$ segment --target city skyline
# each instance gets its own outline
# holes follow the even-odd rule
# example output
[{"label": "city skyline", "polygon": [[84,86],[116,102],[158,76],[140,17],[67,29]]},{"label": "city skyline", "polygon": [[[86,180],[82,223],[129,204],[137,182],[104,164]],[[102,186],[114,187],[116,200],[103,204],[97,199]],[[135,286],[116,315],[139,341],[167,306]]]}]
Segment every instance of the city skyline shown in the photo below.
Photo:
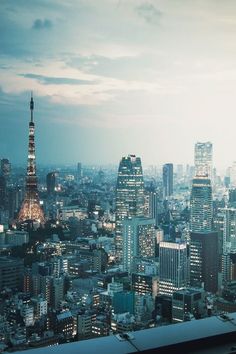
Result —
[{"label": "city skyline", "polygon": [[236,2],[232,0],[177,0],[0,0],[0,115],[1,119],[0,144],[0,351],[17,353],[54,351],[73,352],[121,352],[193,352],[235,349],[236,289],[236,156],[234,91],[236,50]]},{"label": "city skyline", "polygon": [[[36,100],[35,115],[37,129],[36,142],[38,163],[75,163],[79,161],[90,164],[118,164],[121,157],[130,154],[141,156],[144,165],[161,165],[167,162],[193,164],[193,147],[196,142],[212,141],[213,146],[214,166],[229,167],[236,159],[233,153],[236,147],[233,133],[235,110],[234,104],[235,52],[234,35],[236,30],[235,23],[236,4],[231,0],[226,3],[210,0],[195,3],[182,0],[175,4],[170,1],[117,1],[113,0],[91,1],[52,1],[35,1],[32,5],[22,1],[1,1],[1,22],[2,30],[0,63],[1,85],[0,95],[2,124],[0,139],[0,151],[13,162],[24,164],[26,159],[28,112],[26,103],[32,89]],[[224,128],[228,136],[226,145],[224,139],[222,125],[216,121],[224,122]]]}]

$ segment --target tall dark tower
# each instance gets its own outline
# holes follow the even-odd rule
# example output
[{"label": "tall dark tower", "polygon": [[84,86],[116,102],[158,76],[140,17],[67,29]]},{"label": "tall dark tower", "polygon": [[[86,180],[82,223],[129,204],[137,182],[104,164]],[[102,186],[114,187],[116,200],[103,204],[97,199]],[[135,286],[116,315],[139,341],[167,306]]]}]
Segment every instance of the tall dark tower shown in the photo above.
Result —
[{"label": "tall dark tower", "polygon": [[47,193],[49,196],[54,194],[55,193],[56,179],[56,173],[54,172],[50,172],[49,174],[48,172],[46,179],[47,189]]},{"label": "tall dark tower", "polygon": [[168,199],[172,194],[173,196],[173,165],[172,163],[168,163],[163,166],[163,195],[164,199]]},{"label": "tall dark tower", "polygon": [[36,167],[35,158],[35,124],[33,119],[33,115],[34,105],[33,96],[31,95],[30,105],[31,117],[29,124],[29,134],[28,157],[27,171],[26,182],[26,191],[25,195],[18,217],[18,222],[23,222],[27,220],[36,221],[41,222],[39,223],[44,223],[44,214],[41,208],[39,200],[37,185]]}]

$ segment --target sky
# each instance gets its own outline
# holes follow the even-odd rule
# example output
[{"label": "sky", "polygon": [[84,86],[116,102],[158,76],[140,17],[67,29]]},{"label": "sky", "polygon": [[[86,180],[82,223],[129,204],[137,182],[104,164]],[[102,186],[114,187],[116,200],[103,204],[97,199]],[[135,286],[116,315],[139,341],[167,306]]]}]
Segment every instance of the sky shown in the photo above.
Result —
[{"label": "sky", "polygon": [[118,164],[122,156],[133,154],[140,156],[144,165],[158,165],[168,162],[193,164],[194,142],[212,141],[213,145],[214,164],[219,167],[230,166],[236,157],[236,0],[33,0],[0,0],[0,157],[7,157],[14,163],[26,163],[27,153],[30,91],[33,89],[35,104],[36,140],[37,161],[41,164],[81,163],[101,165],[109,163]]}]

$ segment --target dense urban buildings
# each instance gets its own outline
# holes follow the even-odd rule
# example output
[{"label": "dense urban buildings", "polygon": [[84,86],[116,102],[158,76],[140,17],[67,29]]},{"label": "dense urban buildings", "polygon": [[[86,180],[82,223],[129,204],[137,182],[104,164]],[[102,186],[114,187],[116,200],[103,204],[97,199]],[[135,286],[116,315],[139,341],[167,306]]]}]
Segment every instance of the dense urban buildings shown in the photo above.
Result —
[{"label": "dense urban buildings", "polygon": [[[212,168],[212,143],[196,143],[195,148],[195,166],[166,163],[162,166],[142,166],[140,157],[133,155],[122,157],[117,171],[117,166],[91,166],[79,163],[72,166],[38,166],[36,175],[33,113],[34,105],[31,97],[31,112],[26,187],[22,171],[3,156],[1,166],[0,187],[0,348],[16,351],[106,336],[121,335],[127,332],[152,328],[173,323],[185,322],[217,315],[224,311],[235,312],[236,286],[236,201],[234,185],[229,181],[225,184],[225,176],[217,176],[217,172]],[[212,183],[210,171],[214,171],[214,189]]]},{"label": "dense urban buildings", "polygon": [[47,353],[52,352],[116,354],[157,352],[174,353],[236,353],[236,156],[235,121],[236,1],[136,0],[52,0],[46,1],[0,0],[0,122],[0,353]]}]

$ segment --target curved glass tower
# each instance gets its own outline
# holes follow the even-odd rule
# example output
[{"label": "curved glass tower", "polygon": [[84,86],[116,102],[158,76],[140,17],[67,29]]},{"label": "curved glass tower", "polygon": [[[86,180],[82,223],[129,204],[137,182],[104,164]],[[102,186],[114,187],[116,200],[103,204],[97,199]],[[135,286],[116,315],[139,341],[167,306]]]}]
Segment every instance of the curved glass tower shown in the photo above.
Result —
[{"label": "curved glass tower", "polygon": [[116,256],[118,260],[122,260],[122,245],[121,224],[124,219],[128,217],[143,216],[144,212],[144,186],[142,166],[140,157],[136,157],[135,155],[129,155],[121,159],[118,171],[118,175],[116,189],[116,236],[115,240],[116,246]]}]

